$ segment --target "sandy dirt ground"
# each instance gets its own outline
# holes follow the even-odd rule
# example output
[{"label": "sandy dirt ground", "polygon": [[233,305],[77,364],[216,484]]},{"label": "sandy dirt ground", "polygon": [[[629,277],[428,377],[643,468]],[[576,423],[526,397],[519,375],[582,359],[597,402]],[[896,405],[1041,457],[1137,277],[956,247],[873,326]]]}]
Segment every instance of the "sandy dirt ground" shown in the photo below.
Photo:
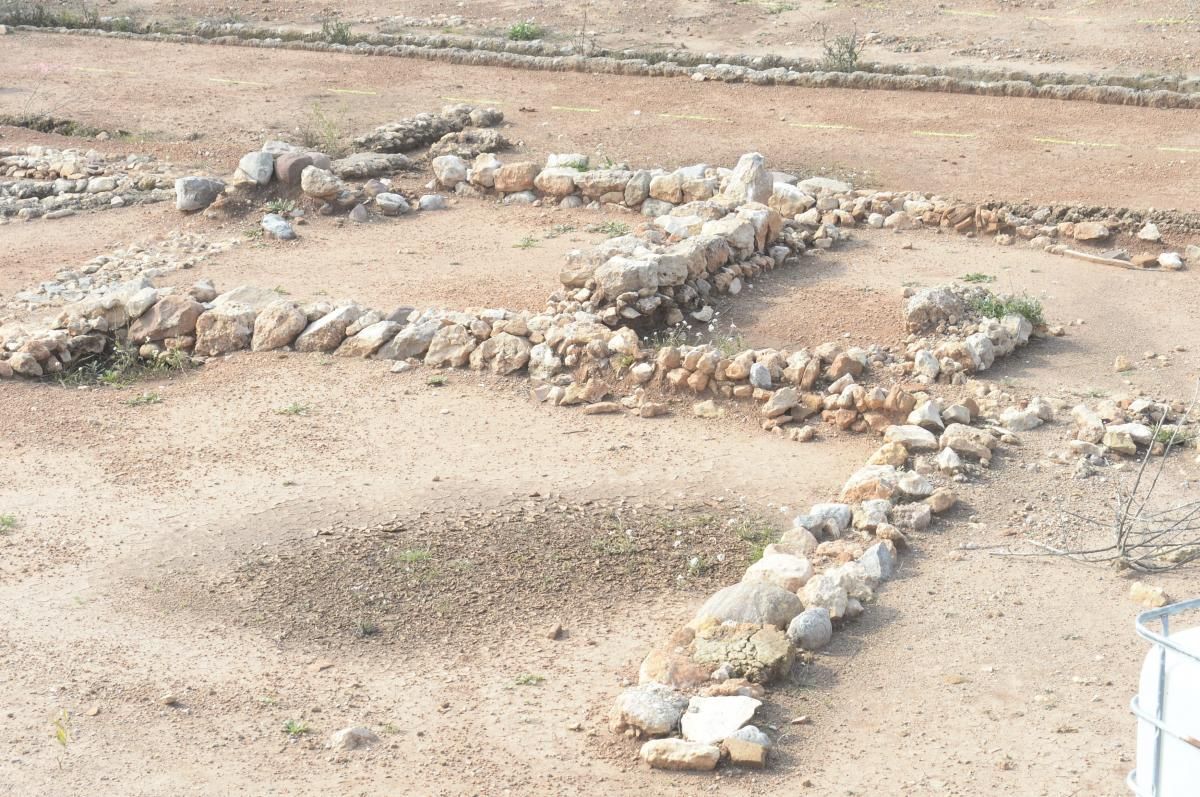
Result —
[{"label": "sandy dirt ground", "polygon": [[[678,0],[644,5],[606,1],[573,3],[543,0],[492,3],[470,0],[449,6],[427,0],[384,3],[359,1],[337,5],[336,15],[357,30],[440,32],[503,36],[514,23],[530,20],[544,28],[544,36],[552,41],[576,41],[584,32],[601,47],[680,48],[700,52],[766,53],[817,58],[822,56],[821,40],[856,31],[868,41],[863,59],[888,63],[1003,66],[1020,69],[1106,74],[1196,73],[1200,68],[1194,43],[1200,24],[1195,4],[1187,0],[1118,2],[1103,0],[1095,2],[963,0],[952,3],[925,3],[912,0],[832,3],[821,0]],[[184,0],[136,0],[116,3],[108,13],[129,13],[141,21],[185,21],[199,19],[272,23],[314,29],[334,11],[326,4],[300,1],[282,7],[243,2],[213,4]],[[462,18],[450,25],[446,17]]]},{"label": "sandy dirt ground", "polygon": [[641,166],[702,162],[732,164],[743,151],[761,151],[776,169],[847,176],[857,185],[937,192],[977,200],[993,198],[1197,210],[1194,187],[1200,179],[1200,132],[1195,111],[1146,109],[1086,103],[937,94],[700,84],[684,79],[632,78],[463,67],[425,61],[227,47],[174,45],[24,33],[6,38],[0,55],[11,90],[0,93],[0,113],[47,113],[133,132],[135,140],[120,145],[219,173],[262,139],[314,128],[316,108],[347,138],[362,134],[380,124],[440,107],[452,99],[495,102],[513,126],[504,133],[527,152],[575,151]]},{"label": "sandy dirt ground", "polygon": [[[0,795],[594,795],[599,794],[1120,795],[1134,756],[1134,721],[1128,710],[1145,647],[1134,635],[1128,575],[1061,560],[996,557],[993,546],[1050,538],[1071,526],[1063,508],[1099,514],[1132,470],[1111,468],[1083,482],[1046,457],[1070,435],[1066,420],[1022,435],[903,558],[901,572],[863,616],[770,696],[761,721],[778,743],[769,769],[693,776],[648,771],[636,759],[636,744],[608,732],[606,711],[649,647],[688,619],[706,595],[735,578],[760,540],[810,503],[830,499],[878,441],[825,428],[811,444],[776,439],[735,410],[723,421],[698,420],[681,398],[667,417],[588,416],[531,402],[527,382],[453,372],[437,387],[424,369],[393,375],[385,363],[275,352],[215,359],[198,369],[123,387],[65,388],[53,383],[0,382],[0,512],[15,521],[0,537]],[[0,61],[18,88],[78,98],[69,115],[154,134],[101,145],[108,153],[140,149],[220,171],[265,136],[295,129],[333,81],[378,92],[338,99],[340,118],[351,132],[441,104],[441,96],[495,96],[540,109],[505,131],[529,153],[583,149],[643,163],[727,162],[757,146],[778,166],[807,171],[845,163],[882,184],[987,196],[1195,208],[1196,162],[1178,154],[1071,147],[1051,152],[982,137],[948,145],[971,158],[949,163],[945,141],[893,133],[918,118],[1011,132],[1052,124],[1071,137],[1115,136],[1128,143],[1196,138],[1187,115],[1124,108],[912,94],[808,92],[462,69],[422,62],[30,36],[4,38]],[[1013,396],[1191,396],[1200,368],[1200,281],[1195,272],[1125,271],[944,234],[855,232],[846,246],[760,278],[720,310],[719,325],[755,345],[814,345],[833,339],[900,345],[903,290],[979,273],[995,276],[994,288],[1035,295],[1068,334],[1035,342],[987,375]],[[0,227],[0,294],[6,295],[115,246],[180,230],[243,243],[160,283],[276,286],[298,299],[350,297],[383,308],[406,303],[541,308],[566,250],[599,239],[587,226],[620,215],[511,208],[465,199],[446,211],[362,226],[315,216],[293,245],[245,238],[254,218],[182,217],[165,204]],[[780,136],[773,120],[802,108],[815,115],[839,112],[873,132],[870,137]],[[670,106],[741,115],[739,127],[710,129],[631,116],[631,109]],[[1193,451],[1168,460],[1160,500],[1194,499],[1200,468]],[[336,754],[323,746],[331,731],[364,723],[384,739],[368,751]],[[1195,571],[1154,579],[1177,599],[1195,594]],[[597,117],[549,109],[601,100],[620,110]],[[278,80],[267,92],[211,82],[208,77]],[[4,141],[69,143],[8,128]],[[75,68],[102,65],[136,74],[102,78]],[[36,59],[57,65],[40,78],[27,68]],[[0,110],[25,101],[0,92]],[[1115,374],[1119,353],[1136,367]],[[161,402],[129,404],[147,390]]]}]

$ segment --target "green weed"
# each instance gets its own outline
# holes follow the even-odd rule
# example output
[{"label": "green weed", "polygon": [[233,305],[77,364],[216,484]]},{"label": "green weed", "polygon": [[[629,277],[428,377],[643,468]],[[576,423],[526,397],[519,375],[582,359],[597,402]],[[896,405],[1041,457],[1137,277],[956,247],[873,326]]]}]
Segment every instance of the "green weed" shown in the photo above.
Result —
[{"label": "green weed", "polygon": [[546,681],[545,677],[540,675],[527,673],[523,673],[518,675],[514,682],[517,686],[535,686],[540,685]]},{"label": "green weed", "polygon": [[283,732],[294,739],[311,732],[311,729],[307,722],[299,719],[288,719],[283,726]]},{"label": "green weed", "polygon": [[514,41],[530,41],[540,39],[545,37],[546,31],[543,27],[530,20],[526,20],[515,23],[508,28],[507,35],[508,39]]},{"label": "green weed", "polygon": [[995,282],[996,276],[975,272],[964,274],[960,279],[963,281],[970,283],[990,283]]},{"label": "green weed", "polygon": [[128,406],[141,406],[161,403],[162,399],[161,395],[155,392],[145,392],[137,396],[122,402]]},{"label": "green weed", "polygon": [[299,402],[294,402],[290,404],[276,409],[276,414],[291,416],[299,416],[308,415],[311,411],[311,405]]},{"label": "green weed", "polygon": [[999,296],[989,292],[972,300],[971,305],[974,310],[985,317],[1000,319],[1008,315],[1017,314],[1023,316],[1036,327],[1044,323],[1044,311],[1041,302],[1024,294],[1019,296]]}]

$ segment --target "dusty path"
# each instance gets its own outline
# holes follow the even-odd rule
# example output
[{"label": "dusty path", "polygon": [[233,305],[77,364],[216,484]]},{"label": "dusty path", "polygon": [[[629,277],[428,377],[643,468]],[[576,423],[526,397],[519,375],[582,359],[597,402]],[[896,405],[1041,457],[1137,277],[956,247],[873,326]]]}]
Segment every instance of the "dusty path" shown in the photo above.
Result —
[{"label": "dusty path", "polygon": [[174,45],[37,34],[7,36],[0,60],[14,88],[0,95],[0,112],[54,109],[56,114],[98,125],[118,126],[147,136],[146,149],[220,173],[265,138],[313,125],[313,107],[320,107],[344,134],[359,134],[385,121],[440,107],[448,98],[496,102],[515,126],[505,133],[531,153],[577,150],[636,164],[731,163],[746,150],[760,150],[776,168],[847,175],[857,184],[949,193],[963,198],[1074,202],[1197,210],[1194,186],[1200,179],[1200,135],[1196,111],[1153,110],[1093,104],[935,94],[699,84],[693,81],[460,67],[436,62],[198,45]]}]

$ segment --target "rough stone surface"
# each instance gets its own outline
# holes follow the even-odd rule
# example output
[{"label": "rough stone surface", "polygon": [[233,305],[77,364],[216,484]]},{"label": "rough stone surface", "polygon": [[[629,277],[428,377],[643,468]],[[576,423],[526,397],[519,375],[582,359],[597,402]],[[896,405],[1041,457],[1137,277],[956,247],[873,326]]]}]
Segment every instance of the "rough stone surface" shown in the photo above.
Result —
[{"label": "rough stone surface", "polygon": [[293,301],[280,299],[265,307],[258,315],[255,320],[251,345],[253,351],[265,351],[277,349],[291,344],[307,325],[307,317]]},{"label": "rough stone surface", "polygon": [[756,699],[744,696],[730,696],[708,697],[697,696],[691,699],[680,722],[684,739],[698,743],[715,745],[732,735],[751,720],[762,702]]},{"label": "rough stone surface", "polygon": [[806,609],[792,620],[787,629],[787,634],[795,646],[803,650],[814,651],[821,649],[832,640],[833,629],[829,610],[824,607],[815,607]]},{"label": "rough stone surface", "polygon": [[652,740],[643,744],[638,755],[652,768],[679,771],[709,771],[715,769],[721,757],[721,749],[716,745],[696,743],[674,738]]},{"label": "rough stone surface", "polygon": [[719,622],[750,623],[761,625],[771,625],[781,629],[786,627],[792,618],[803,610],[803,606],[796,595],[774,584],[763,582],[745,582],[729,586],[719,591],[709,598],[697,613],[695,623],[711,618]]},{"label": "rough stone surface", "polygon": [[175,182],[176,204],[177,209],[183,211],[194,211],[204,209],[214,202],[219,195],[224,191],[225,183],[221,180],[215,178],[199,176],[179,177]]},{"label": "rough stone surface", "polygon": [[668,735],[678,726],[681,717],[688,706],[688,698],[667,686],[657,683],[648,683],[628,688],[618,696],[610,715],[610,729],[617,734],[632,731],[634,735],[654,738]]}]

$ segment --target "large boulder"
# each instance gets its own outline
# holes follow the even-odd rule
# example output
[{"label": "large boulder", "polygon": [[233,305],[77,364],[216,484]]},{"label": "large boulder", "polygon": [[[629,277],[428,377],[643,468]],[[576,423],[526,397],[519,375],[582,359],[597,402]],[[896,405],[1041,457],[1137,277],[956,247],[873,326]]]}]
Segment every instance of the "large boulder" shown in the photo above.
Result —
[{"label": "large boulder", "polygon": [[177,209],[183,211],[194,211],[204,209],[214,202],[219,195],[224,191],[225,183],[217,178],[198,176],[179,177],[175,181],[176,203]]},{"label": "large boulder", "polygon": [[130,342],[139,344],[147,342],[158,341],[171,337],[191,336],[195,331],[196,320],[204,310],[203,305],[184,294],[171,294],[162,298],[129,325],[127,333],[127,337]]},{"label": "large boulder", "polygon": [[269,351],[291,344],[307,325],[307,317],[293,301],[280,299],[266,306],[255,319],[251,345],[252,351]]},{"label": "large boulder", "polygon": [[542,193],[556,197],[565,197],[575,192],[575,178],[580,174],[578,170],[570,167],[553,167],[544,169],[538,174],[534,181],[535,187]]},{"label": "large boulder", "polygon": [[792,620],[787,629],[787,635],[795,646],[806,651],[815,651],[821,649],[832,640],[833,629],[828,608],[814,606],[806,609]]},{"label": "large boulder", "polygon": [[889,499],[898,490],[898,474],[894,466],[888,465],[867,465],[852,474],[843,487],[841,494],[841,501],[849,503],[854,503],[874,499]]},{"label": "large boulder", "polygon": [[677,728],[681,717],[688,706],[688,698],[665,685],[658,683],[647,683],[628,688],[618,696],[610,714],[610,728],[615,734],[632,731],[633,735],[653,738],[667,736]]},{"label": "large boulder", "polygon": [[658,263],[647,260],[629,258],[617,255],[611,258],[595,270],[594,276],[604,298],[613,299],[623,293],[640,291],[644,289],[658,289]]},{"label": "large boulder", "polygon": [[720,622],[747,623],[785,628],[794,616],[804,609],[796,594],[774,584],[766,582],[742,582],[722,589],[709,598],[701,607],[691,625],[696,628],[706,619],[710,618]]}]

